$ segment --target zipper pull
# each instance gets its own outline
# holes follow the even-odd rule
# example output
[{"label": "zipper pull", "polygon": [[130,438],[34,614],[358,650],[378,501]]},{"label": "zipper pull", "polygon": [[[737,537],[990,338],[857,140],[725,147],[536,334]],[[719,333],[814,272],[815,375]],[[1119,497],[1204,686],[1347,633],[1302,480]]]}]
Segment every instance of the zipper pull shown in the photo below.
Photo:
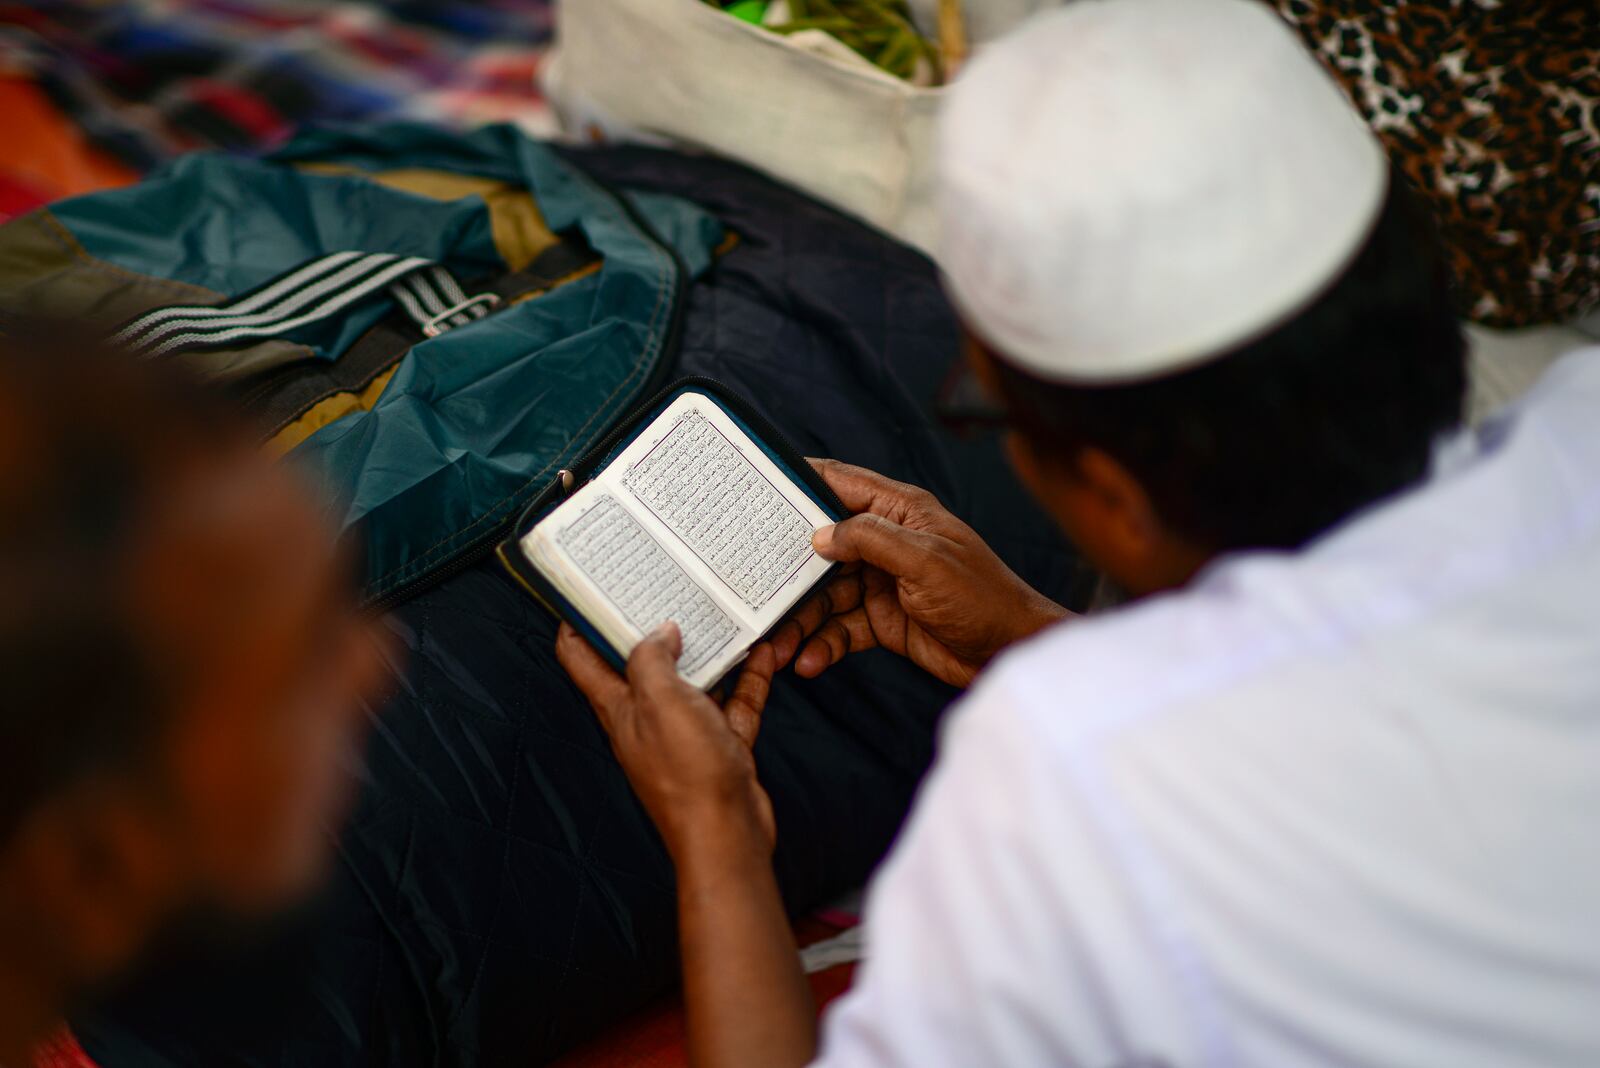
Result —
[{"label": "zipper pull", "polygon": [[573,472],[568,469],[561,469],[558,473],[558,478],[562,487],[564,495],[571,493],[576,483],[576,478]]},{"label": "zipper pull", "polygon": [[436,337],[452,328],[451,320],[463,314],[482,308],[481,312],[468,316],[469,320],[480,318],[501,302],[501,298],[493,293],[483,293],[462,301],[427,319],[421,326],[422,333],[430,339]]}]

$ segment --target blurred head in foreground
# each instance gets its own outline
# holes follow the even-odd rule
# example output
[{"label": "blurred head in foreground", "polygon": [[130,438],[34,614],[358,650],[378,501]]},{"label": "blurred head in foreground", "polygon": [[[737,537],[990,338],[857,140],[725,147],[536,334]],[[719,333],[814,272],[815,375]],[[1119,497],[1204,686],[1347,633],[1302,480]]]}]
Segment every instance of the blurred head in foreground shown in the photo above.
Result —
[{"label": "blurred head in foreground", "polygon": [[1092,561],[1131,593],[1181,585],[1212,556],[1231,549],[1300,547],[1359,510],[1423,478],[1437,437],[1460,424],[1465,387],[1464,345],[1435,237],[1354,108],[1271,8],[1250,0],[1078,0],[979,55],[953,90],[944,121],[940,162],[946,284],[970,331],[973,370],[1003,410],[1018,471]]},{"label": "blurred head in foreground", "polygon": [[125,966],[155,932],[192,909],[246,916],[276,908],[308,889],[321,868],[348,794],[353,748],[360,736],[363,702],[376,678],[376,649],[330,531],[300,485],[258,452],[208,396],[150,364],[57,343],[46,346],[14,338],[0,342],[0,770],[0,976],[58,1006]]}]

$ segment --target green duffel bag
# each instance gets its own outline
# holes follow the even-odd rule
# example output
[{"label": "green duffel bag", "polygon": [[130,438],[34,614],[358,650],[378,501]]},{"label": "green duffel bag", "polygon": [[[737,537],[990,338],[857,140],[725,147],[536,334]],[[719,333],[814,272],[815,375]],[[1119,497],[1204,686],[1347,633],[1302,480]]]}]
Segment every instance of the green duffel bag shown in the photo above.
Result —
[{"label": "green duffel bag", "polygon": [[265,160],[203,154],[184,157],[137,185],[67,200],[0,226],[0,315],[98,321],[135,358],[181,361],[235,395],[258,422],[265,446],[301,465],[325,486],[339,526],[363,539],[366,600],[388,605],[484,555],[526,502],[660,384],[670,365],[684,294],[725,236],[718,221],[682,199],[612,192],[509,126],[455,133],[408,123],[359,132],[314,129]]}]

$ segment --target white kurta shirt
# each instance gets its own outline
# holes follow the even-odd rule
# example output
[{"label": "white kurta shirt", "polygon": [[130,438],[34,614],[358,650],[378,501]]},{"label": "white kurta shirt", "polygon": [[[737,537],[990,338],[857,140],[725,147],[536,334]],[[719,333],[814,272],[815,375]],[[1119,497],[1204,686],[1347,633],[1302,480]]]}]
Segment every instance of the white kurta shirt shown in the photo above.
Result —
[{"label": "white kurta shirt", "polygon": [[1430,1068],[1600,1067],[1600,348],[1561,361],[1523,402],[1444,453],[1427,485],[1354,519],[1301,553],[1246,553],[1217,562],[1186,590],[1054,629],[1003,656],[951,714],[938,759],[905,832],[868,897],[866,962],[855,989],[828,1018],[820,1064],[835,1066],[1198,1066]]}]

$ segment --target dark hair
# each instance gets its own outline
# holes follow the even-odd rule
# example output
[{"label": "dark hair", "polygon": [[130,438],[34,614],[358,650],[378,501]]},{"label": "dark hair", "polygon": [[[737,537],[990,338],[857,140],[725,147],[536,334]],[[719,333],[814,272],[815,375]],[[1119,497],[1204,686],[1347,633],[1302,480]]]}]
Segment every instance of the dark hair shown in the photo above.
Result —
[{"label": "dark hair", "polygon": [[1013,426],[1044,453],[1071,457],[1087,446],[1101,449],[1138,478],[1165,524],[1188,542],[1212,551],[1252,547],[1298,547],[1358,510],[1423,478],[1436,436],[1461,424],[1466,388],[1465,349],[1446,270],[1432,227],[1393,171],[1389,195],[1372,233],[1347,270],[1314,302],[1272,332],[1191,370],[1148,382],[1110,387],[1068,386],[1041,381],[995,358],[999,387]]},{"label": "dark hair", "polygon": [[0,845],[9,839],[32,806],[90,773],[136,762],[163,725],[164,691],[127,595],[131,542],[142,517],[159,508],[167,489],[183,472],[224,444],[237,443],[231,421],[212,397],[176,373],[96,348],[94,342],[62,331],[9,325],[0,341]]}]

